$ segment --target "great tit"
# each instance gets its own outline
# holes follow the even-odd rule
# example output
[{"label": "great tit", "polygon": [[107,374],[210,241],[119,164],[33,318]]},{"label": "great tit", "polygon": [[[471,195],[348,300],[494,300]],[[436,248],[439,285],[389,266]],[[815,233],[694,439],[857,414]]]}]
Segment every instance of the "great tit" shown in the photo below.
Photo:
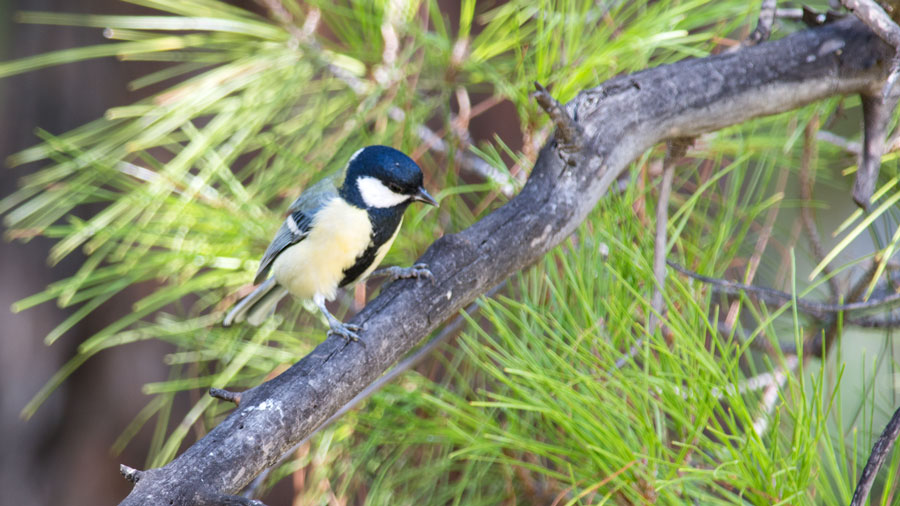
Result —
[{"label": "great tit", "polygon": [[[424,189],[422,172],[416,163],[403,153],[390,147],[376,145],[363,148],[353,154],[344,170],[324,179],[308,188],[288,207],[288,215],[264,254],[254,280],[259,286],[230,309],[223,322],[224,327],[244,320],[253,325],[259,325],[274,312],[275,306],[288,293],[300,299],[312,299],[329,323],[329,332],[353,340],[358,340],[359,325],[343,324],[328,311],[324,301],[333,299],[338,288],[349,286],[368,277],[383,259],[399,231],[404,211],[414,200],[437,206],[436,200]],[[389,268],[388,272],[394,277],[432,276],[425,265],[419,264],[411,268]]]}]

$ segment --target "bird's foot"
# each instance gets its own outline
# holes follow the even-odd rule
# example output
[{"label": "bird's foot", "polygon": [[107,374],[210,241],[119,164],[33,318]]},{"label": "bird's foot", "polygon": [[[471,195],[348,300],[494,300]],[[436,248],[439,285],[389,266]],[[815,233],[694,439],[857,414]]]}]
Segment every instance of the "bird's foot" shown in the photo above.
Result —
[{"label": "bird's foot", "polygon": [[388,282],[392,282],[398,279],[405,278],[429,278],[434,285],[436,279],[426,263],[417,263],[410,267],[403,268],[405,267],[392,266],[377,270],[373,275],[383,275],[388,277]]},{"label": "bird's foot", "polygon": [[352,341],[357,342],[361,340],[358,333],[362,331],[363,327],[359,325],[336,322],[331,324],[328,332],[328,336],[337,335],[348,341]]}]

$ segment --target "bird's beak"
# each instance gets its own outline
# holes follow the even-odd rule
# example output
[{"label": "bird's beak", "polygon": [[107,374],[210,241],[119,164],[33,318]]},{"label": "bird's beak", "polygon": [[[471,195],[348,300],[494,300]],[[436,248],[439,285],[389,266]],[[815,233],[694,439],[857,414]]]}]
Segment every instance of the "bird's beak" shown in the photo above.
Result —
[{"label": "bird's beak", "polygon": [[438,206],[438,202],[426,191],[424,187],[420,187],[417,192],[417,193],[413,195],[412,199],[418,201],[434,206]]}]

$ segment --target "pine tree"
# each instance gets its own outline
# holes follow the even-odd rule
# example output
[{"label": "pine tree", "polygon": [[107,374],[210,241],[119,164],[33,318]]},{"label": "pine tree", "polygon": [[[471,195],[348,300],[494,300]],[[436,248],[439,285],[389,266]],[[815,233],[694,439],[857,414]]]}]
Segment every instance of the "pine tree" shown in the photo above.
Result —
[{"label": "pine tree", "polygon": [[[822,248],[812,211],[828,205],[812,191],[838,186],[849,199],[855,147],[832,132],[858,130],[859,97],[824,94],[778,112],[758,101],[745,105],[744,117],[780,114],[659,136],[674,141],[644,150],[612,189],[572,232],[559,238],[548,222],[545,243],[508,244],[508,266],[516,267],[521,249],[539,249],[538,262],[511,277],[436,335],[425,365],[398,375],[367,401],[322,429],[249,487],[257,495],[292,473],[303,478],[302,500],[386,504],[611,503],[844,504],[850,500],[862,465],[894,405],[884,387],[892,356],[876,356],[875,371],[844,373],[845,364],[867,364],[844,338],[851,326],[896,326],[888,304],[895,300],[894,254],[900,242],[896,164],[885,163],[868,212],[849,212],[833,249]],[[21,13],[20,22],[102,28],[110,42],[0,63],[0,77],[100,56],[168,64],[130,83],[133,89],[164,85],[164,90],[60,136],[40,131],[40,143],[7,159],[11,165],[42,164],[0,207],[10,236],[51,236],[51,264],[81,249],[86,257],[76,274],[16,303],[16,312],[50,301],[78,310],[44,339],[49,345],[131,285],[152,282],[154,288],[125,316],[93,335],[22,411],[28,417],[76,368],[102,350],[152,338],[172,343],[170,380],[144,386],[151,399],[115,445],[118,450],[148,422],[159,436],[146,467],[160,467],[225,419],[235,406],[204,394],[170,431],[173,398],[190,391],[253,389],[311,352],[324,337],[324,326],[298,303],[283,303],[275,317],[259,328],[218,326],[225,310],[248,288],[260,256],[290,201],[309,183],[340,166],[362,145],[387,143],[412,154],[443,202],[439,210],[411,209],[387,263],[409,265],[436,239],[456,233],[494,212],[520,192],[536,164],[584,166],[589,122],[570,107],[585,90],[612,96],[624,89],[642,90],[640,71],[692,58],[746,52],[759,8],[746,2],[681,0],[606,2],[579,0],[461,2],[458,17],[449,15],[436,0],[309,2],[263,0],[252,10],[212,0],[140,0],[154,15],[130,16]],[[515,108],[517,135],[473,137],[469,124],[505,105]],[[900,452],[893,452],[872,497],[886,505],[895,494]],[[773,38],[809,29],[780,19]],[[860,253],[849,248],[866,232],[876,246]],[[729,77],[709,74],[696,81],[711,90]],[[866,70],[876,84],[887,78],[884,65]],[[340,310],[354,313],[361,304],[347,293]],[[72,212],[89,204],[99,211],[84,220]],[[674,264],[661,279],[658,252]],[[448,292],[453,304],[467,305],[464,294]],[[859,48],[884,53],[874,40]],[[650,232],[661,223],[662,241]]]}]

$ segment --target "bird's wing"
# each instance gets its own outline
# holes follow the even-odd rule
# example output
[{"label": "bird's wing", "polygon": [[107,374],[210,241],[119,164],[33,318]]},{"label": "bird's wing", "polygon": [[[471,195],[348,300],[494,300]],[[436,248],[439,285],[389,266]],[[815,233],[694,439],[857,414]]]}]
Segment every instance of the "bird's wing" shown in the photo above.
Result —
[{"label": "bird's wing", "polygon": [[265,252],[254,280],[254,284],[258,284],[266,278],[273,262],[278,255],[288,247],[301,241],[307,237],[315,214],[330,200],[338,195],[337,185],[343,178],[342,171],[325,178],[306,189],[288,208],[288,215]]},{"label": "bird's wing", "polygon": [[340,170],[325,177],[307,188],[288,208],[288,213],[293,213],[297,211],[311,212],[318,209],[327,201],[338,194],[338,189],[341,185],[345,174],[345,170]]}]

